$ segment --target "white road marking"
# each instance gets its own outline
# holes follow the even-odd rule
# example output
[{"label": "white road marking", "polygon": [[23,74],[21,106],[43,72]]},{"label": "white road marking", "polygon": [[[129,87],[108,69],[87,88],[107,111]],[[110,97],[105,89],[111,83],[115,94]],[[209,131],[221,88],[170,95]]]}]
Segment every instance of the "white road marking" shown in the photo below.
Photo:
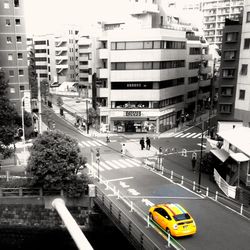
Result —
[{"label": "white road marking", "polygon": [[129,162],[134,165],[136,166],[140,166],[141,165],[137,163],[130,159],[125,159],[125,161]]},{"label": "white road marking", "polygon": [[83,145],[87,147],[89,147],[91,146],[84,141],[82,141],[81,140],[80,145]]},{"label": "white road marking", "polygon": [[94,162],[93,164],[94,168],[98,171],[98,169],[99,167],[100,172],[104,171],[104,170],[100,165],[98,168],[98,165],[98,164]]},{"label": "white road marking", "polygon": [[130,179],[133,179],[135,177],[123,177],[125,178],[121,178],[106,180],[109,182],[118,181]]},{"label": "white road marking", "polygon": [[134,166],[125,161],[121,159],[119,160],[117,161],[119,161],[126,165],[126,166],[130,167],[134,167]]},{"label": "white road marking", "polygon": [[113,168],[110,167],[102,161],[100,161],[100,165],[107,170],[111,170]]},{"label": "white road marking", "polygon": [[[99,146],[102,145],[98,143],[93,141],[87,141],[87,144],[88,142],[91,146]],[[96,144],[97,144],[98,145],[96,145]]]},{"label": "white road marking", "polygon": [[145,199],[142,199],[142,203],[145,203],[146,206],[150,206],[150,207],[154,206],[154,203],[153,203],[147,199],[143,198]]},{"label": "white road marking", "polygon": [[105,163],[106,163],[112,167],[116,169],[119,169],[119,167],[111,161],[105,161]]},{"label": "white road marking", "polygon": [[173,137],[177,138],[183,135],[183,133],[181,133],[176,135]]},{"label": "white road marking", "polygon": [[122,187],[125,188],[131,187],[124,182],[121,181],[119,182]]},{"label": "white road marking", "polygon": [[[203,148],[206,148],[206,145],[202,145]],[[196,144],[199,146],[201,146],[201,143]]]},{"label": "white road marking", "polygon": [[95,141],[97,141],[102,144],[106,146],[108,144],[98,139]]},{"label": "white road marking", "polygon": [[195,138],[201,136],[202,133],[199,133],[194,136],[191,138]]},{"label": "white road marking", "polygon": [[189,135],[186,137],[188,138],[192,137],[197,134],[195,133],[193,133]]},{"label": "white road marking", "polygon": [[117,160],[112,160],[113,163],[114,161],[114,163],[122,168],[126,168],[128,166],[123,165],[122,163]]},{"label": "white road marking", "polygon": [[136,191],[137,190],[130,188],[132,189],[128,189],[128,193],[129,191],[132,195],[136,195],[135,196],[140,194],[140,193]]},{"label": "white road marking", "polygon": [[191,133],[187,133],[183,135],[180,137],[183,138],[189,135]]}]

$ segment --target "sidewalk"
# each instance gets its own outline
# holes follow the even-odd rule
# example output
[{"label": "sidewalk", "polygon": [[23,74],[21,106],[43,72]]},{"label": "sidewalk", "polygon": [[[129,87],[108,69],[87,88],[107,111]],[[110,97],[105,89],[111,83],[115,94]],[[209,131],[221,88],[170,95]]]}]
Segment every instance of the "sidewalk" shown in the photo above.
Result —
[{"label": "sidewalk", "polygon": [[140,158],[145,158],[152,157],[156,156],[156,155],[158,151],[155,147],[151,146],[150,150],[144,149],[145,150],[141,150],[141,147],[139,143],[137,142],[126,142],[125,145],[125,147],[130,155],[133,157]]}]

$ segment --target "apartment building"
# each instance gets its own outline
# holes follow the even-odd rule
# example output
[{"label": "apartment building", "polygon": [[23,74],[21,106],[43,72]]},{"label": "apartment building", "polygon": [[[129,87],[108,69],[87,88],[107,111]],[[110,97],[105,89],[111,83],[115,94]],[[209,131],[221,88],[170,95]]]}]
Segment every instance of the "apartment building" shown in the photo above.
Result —
[{"label": "apartment building", "polygon": [[250,95],[249,70],[248,66],[250,63],[250,0],[245,0],[244,12],[242,24],[242,30],[240,50],[239,65],[237,84],[235,98],[235,106],[234,115],[235,119],[241,120],[245,126],[250,126]]},{"label": "apartment building", "polygon": [[34,51],[35,55],[36,71],[39,76],[41,81],[44,80],[48,81],[49,83],[60,82],[58,83],[67,82],[73,82],[79,80],[78,59],[78,35],[79,31],[77,27],[73,26],[69,26],[64,29],[57,34],[52,34],[35,36],[32,38],[33,40]]},{"label": "apartment building", "polygon": [[205,40],[200,39],[200,35],[195,35],[196,28],[189,24],[182,22],[180,17],[173,16],[170,10],[163,8],[163,1],[142,1],[129,1],[132,5],[131,12],[131,19],[128,26],[120,24],[110,26],[106,25],[100,38],[99,59],[97,70],[98,83],[97,88],[97,101],[101,124],[109,124],[110,130],[116,132],[162,132],[175,127],[181,116],[187,111],[193,111],[198,95],[198,102],[209,96],[208,79],[211,68],[207,67],[209,57],[206,53],[208,44]]},{"label": "apartment building", "polygon": [[237,100],[238,94],[236,91],[237,84],[238,72],[241,79],[241,74],[246,74],[247,70],[243,66],[243,71],[239,67],[240,50],[241,38],[241,31],[242,25],[241,20],[237,21],[228,19],[226,19],[225,24],[222,43],[222,50],[221,63],[219,85],[219,90],[217,114],[219,120],[233,120],[235,113],[234,107],[235,103],[235,97]]},{"label": "apartment building", "polygon": [[9,96],[10,100],[16,107],[19,112],[21,112],[21,100],[24,92],[29,90],[28,75],[27,55],[26,36],[25,28],[24,9],[24,0],[0,0],[0,67],[4,70],[6,79],[9,83]]},{"label": "apartment building", "polygon": [[239,20],[243,9],[244,1],[245,0],[203,0],[202,4],[203,20],[203,25],[204,34],[207,40],[210,44],[217,44],[219,48],[221,48],[223,33],[223,29],[225,24],[225,20],[226,18],[235,20]]}]

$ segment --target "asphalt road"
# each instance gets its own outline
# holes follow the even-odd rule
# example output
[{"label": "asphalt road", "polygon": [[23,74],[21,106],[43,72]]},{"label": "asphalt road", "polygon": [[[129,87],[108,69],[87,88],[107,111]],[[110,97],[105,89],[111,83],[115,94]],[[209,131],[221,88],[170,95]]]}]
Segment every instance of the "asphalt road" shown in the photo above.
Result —
[{"label": "asphalt road", "polygon": [[[122,137],[116,137],[114,142],[101,146],[101,162],[113,161],[122,163],[123,167],[117,168],[106,168],[102,167],[101,176],[112,183],[120,193],[132,201],[139,209],[143,211],[146,217],[150,205],[158,203],[175,202],[179,203],[185,207],[191,214],[197,223],[198,231],[196,235],[179,239],[177,240],[187,249],[204,249],[233,250],[238,249],[242,250],[249,249],[250,227],[250,223],[235,213],[211,200],[171,182],[162,176],[141,166],[141,164],[136,165],[136,162],[124,165],[125,159],[120,157],[120,142],[125,139]],[[184,147],[189,150],[199,149],[199,139],[189,138],[166,138],[152,141],[153,145],[157,146],[181,148]],[[170,157],[166,157],[164,164],[167,168],[176,170],[176,172],[185,170],[184,172],[191,174],[191,165],[187,158],[177,155]],[[73,127],[55,116],[56,128],[74,137],[80,142],[85,142],[93,140],[81,134]],[[87,156],[90,162],[90,147],[82,147],[82,152]],[[160,244],[164,244],[164,240],[158,236],[151,235],[154,239],[159,241],[163,240]],[[122,201],[114,199],[117,203],[123,206]],[[146,227],[142,227],[145,232],[147,231]],[[106,187],[102,185],[103,189]]]}]

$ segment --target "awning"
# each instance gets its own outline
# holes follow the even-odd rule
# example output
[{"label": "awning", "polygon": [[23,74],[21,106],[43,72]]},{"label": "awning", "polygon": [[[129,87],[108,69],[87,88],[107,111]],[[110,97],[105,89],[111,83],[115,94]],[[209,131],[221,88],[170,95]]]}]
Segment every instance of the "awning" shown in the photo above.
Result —
[{"label": "awning", "polygon": [[241,153],[233,153],[229,155],[231,156],[230,157],[234,159],[234,160],[238,162],[242,162],[249,161],[249,159],[245,154]]},{"label": "awning", "polygon": [[224,162],[228,159],[229,155],[229,153],[222,149],[213,149],[209,151],[214,154],[220,161]]}]

